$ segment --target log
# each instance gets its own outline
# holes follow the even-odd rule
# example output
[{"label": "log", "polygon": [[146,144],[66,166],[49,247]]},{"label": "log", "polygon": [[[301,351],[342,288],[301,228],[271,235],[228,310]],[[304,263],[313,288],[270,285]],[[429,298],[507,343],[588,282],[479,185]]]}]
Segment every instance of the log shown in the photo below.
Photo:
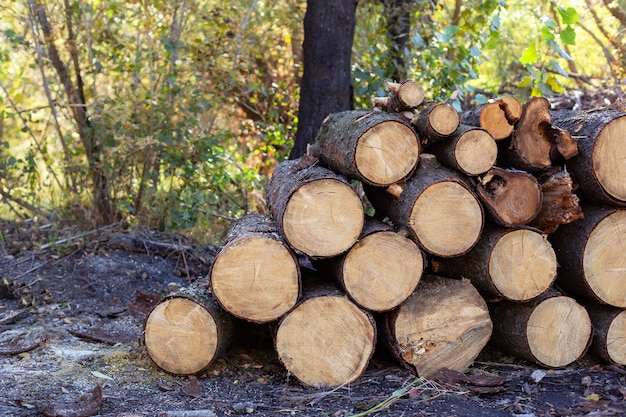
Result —
[{"label": "log", "polygon": [[588,348],[592,335],[592,324],[586,309],[573,298],[563,295],[551,290],[534,300],[524,303],[516,303],[504,301],[489,304],[489,308],[493,322],[493,334],[491,340],[494,345],[501,350],[518,358],[550,368],[557,368],[566,366],[581,358]]},{"label": "log", "polygon": [[508,227],[523,225],[531,222],[540,213],[542,202],[541,188],[536,178],[527,172],[513,169],[506,169],[498,167],[493,167],[480,178],[477,187],[477,194],[489,213],[492,220],[501,225]]},{"label": "log", "polygon": [[411,175],[419,159],[420,146],[418,137],[403,116],[378,111],[364,110],[351,110],[330,115],[323,123],[316,137],[316,153],[321,163],[336,172],[357,180],[376,186],[386,186],[402,180]]},{"label": "log", "polygon": [[541,175],[538,179],[542,193],[542,202],[540,211],[537,215],[530,223],[530,225],[539,229],[548,234],[555,232],[559,225],[571,223],[579,220],[584,217],[579,198],[574,192],[574,185],[569,173],[565,170],[558,168]]},{"label": "log", "polygon": [[289,245],[297,251],[313,258],[333,257],[346,251],[356,242],[363,228],[365,213],[363,203],[346,178],[312,162],[306,163],[307,155],[296,160],[286,161],[277,166],[266,188],[268,208],[279,230]]},{"label": "log", "polygon": [[602,108],[583,112],[553,112],[553,122],[556,126],[568,130],[571,135],[578,140],[579,153],[568,160],[566,164],[567,168],[579,185],[580,193],[587,199],[596,203],[622,206],[626,206],[626,151],[626,112]]},{"label": "log", "polygon": [[424,101],[424,92],[420,84],[414,81],[408,80],[402,83],[386,82],[384,85],[389,93],[387,97],[376,97],[372,99],[372,104],[377,107],[379,107],[388,112],[393,113],[399,113],[416,108]]},{"label": "log", "polygon": [[466,177],[439,164],[433,155],[423,154],[415,174],[406,183],[395,196],[378,187],[364,187],[366,194],[378,214],[388,216],[397,227],[406,229],[413,238],[417,240],[423,250],[433,255],[444,257],[460,256],[470,250],[476,243],[480,237],[484,221],[484,212]]},{"label": "log", "polygon": [[177,375],[191,375],[199,373],[208,367],[225,352],[232,340],[233,328],[233,319],[219,305],[210,292],[207,285],[195,284],[189,287],[183,287],[177,292],[171,294],[153,308],[146,320],[144,327],[144,342],[148,355],[157,366],[167,372]]},{"label": "log", "polygon": [[419,112],[411,122],[417,132],[422,143],[428,143],[437,142],[445,139],[455,132],[458,128],[460,124],[460,116],[456,109],[450,103],[439,103],[430,106]]},{"label": "log", "polygon": [[438,376],[439,369],[446,368],[462,371],[470,365],[488,342],[492,331],[492,325],[487,305],[476,289],[466,280],[458,280],[430,275],[424,275],[415,292],[396,309],[384,314],[379,322],[382,342],[399,362],[403,366],[420,376],[429,379]]},{"label": "log", "polygon": [[434,273],[455,278],[468,278],[487,301],[504,300],[523,302],[531,300],[546,292],[553,284],[557,275],[557,262],[555,253],[546,236],[538,231],[527,227],[506,228],[488,223],[485,227],[478,243],[465,255],[458,257],[431,261]]},{"label": "log", "polygon": [[575,155],[578,151],[577,141],[566,131],[552,125],[552,117],[549,111],[550,107],[549,101],[542,97],[533,97],[524,104],[521,116],[517,122],[510,143],[508,147],[502,146],[499,155],[499,164],[531,172],[541,171],[552,166],[553,160],[558,160],[564,158],[568,159]]},{"label": "log", "polygon": [[626,230],[626,210],[613,207],[604,207],[588,205],[583,205],[584,219],[568,224],[560,226],[549,238],[555,250],[559,264],[557,283],[569,294],[588,300],[621,308],[626,308],[626,287],[624,283],[626,267],[626,240],[623,235]]},{"label": "log", "polygon": [[491,134],[496,141],[508,138],[513,132],[515,123],[519,118],[522,111],[522,107],[518,99],[513,96],[505,96],[491,102],[481,105],[470,111],[463,113],[461,121],[464,124],[481,127]]},{"label": "log", "polygon": [[284,316],[279,322],[275,337],[275,348],[280,360],[291,375],[304,384],[318,388],[335,387],[355,381],[363,374],[374,351],[377,337],[377,329],[372,315],[358,307],[342,292],[335,287],[317,285],[306,289],[301,300],[295,308]]},{"label": "log", "polygon": [[317,269],[334,279],[354,302],[362,308],[376,312],[388,311],[396,307],[402,302],[414,291],[420,280],[424,267],[423,254],[417,245],[411,240],[394,231],[390,226],[370,217],[366,222],[363,233],[355,245],[344,255],[334,258],[322,260],[316,265]]},{"label": "log", "polygon": [[223,246],[217,254],[209,274],[209,278],[214,296],[223,308],[234,316],[256,323],[265,323],[279,319],[295,305],[300,295],[300,271],[297,259],[280,234],[271,217],[260,214],[248,214],[235,222],[227,232],[223,240]]},{"label": "log", "polygon": [[498,148],[496,142],[488,132],[481,128],[465,125],[460,125],[458,129],[447,139],[432,144],[428,149],[429,152],[435,155],[439,162],[448,167],[456,170],[466,175],[475,176],[485,173],[496,163],[498,152]]},{"label": "log", "polygon": [[618,365],[626,365],[626,310],[595,303],[589,303],[585,305],[594,329],[593,339],[590,348],[590,352],[606,363]]}]

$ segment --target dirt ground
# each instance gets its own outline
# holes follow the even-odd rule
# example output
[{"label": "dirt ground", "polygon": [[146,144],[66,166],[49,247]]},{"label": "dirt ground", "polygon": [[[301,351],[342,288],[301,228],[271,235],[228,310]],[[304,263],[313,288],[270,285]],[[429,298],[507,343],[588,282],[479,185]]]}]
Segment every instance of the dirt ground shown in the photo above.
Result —
[{"label": "dirt ground", "polygon": [[431,381],[420,379],[395,363],[382,351],[376,352],[366,373],[354,383],[332,390],[321,390],[304,386],[289,376],[274,353],[268,328],[249,325],[243,337],[220,359],[198,377],[171,376],[151,363],[142,343],[143,321],[160,297],[197,279],[205,279],[216,246],[195,244],[182,237],[151,232],[130,235],[118,228],[108,228],[85,234],[70,226],[62,229],[48,225],[0,223],[0,416],[176,416],[201,417],[238,415],[269,416],[446,416],[450,417],[501,416],[626,416],[626,371],[623,367],[607,365],[588,355],[566,368],[550,370],[517,360],[487,346],[472,366],[463,374]]}]

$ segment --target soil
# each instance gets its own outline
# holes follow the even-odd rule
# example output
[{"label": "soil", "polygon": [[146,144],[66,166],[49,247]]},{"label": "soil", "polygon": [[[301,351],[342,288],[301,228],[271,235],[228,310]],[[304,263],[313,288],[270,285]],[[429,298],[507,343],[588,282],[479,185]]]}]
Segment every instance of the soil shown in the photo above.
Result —
[{"label": "soil", "polygon": [[5,416],[201,416],[251,415],[256,416],[462,416],[626,416],[626,371],[623,366],[608,365],[589,355],[563,369],[545,369],[518,360],[487,346],[472,366],[462,374],[449,374],[437,380],[425,380],[400,367],[382,351],[376,352],[365,374],[354,383],[330,391],[303,386],[282,367],[272,347],[269,329],[252,324],[230,350],[199,376],[172,376],[155,366],[149,358],[142,343],[143,321],[152,308],[164,295],[195,280],[205,279],[218,246],[197,244],[182,236],[152,232],[130,234],[114,226],[82,234],[73,226],[65,227],[27,223],[0,223],[0,376],[0,415]]}]

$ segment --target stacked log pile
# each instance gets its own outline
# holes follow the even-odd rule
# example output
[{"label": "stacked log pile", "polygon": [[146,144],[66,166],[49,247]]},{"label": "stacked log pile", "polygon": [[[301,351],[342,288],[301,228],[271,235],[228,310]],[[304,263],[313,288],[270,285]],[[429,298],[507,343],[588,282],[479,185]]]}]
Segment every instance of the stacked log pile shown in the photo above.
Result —
[{"label": "stacked log pile", "polygon": [[268,214],[248,214],[230,227],[207,280],[169,297],[154,309],[144,326],[147,352],[161,369],[176,374],[195,374],[206,368],[227,346],[235,319],[273,325],[275,351],[287,370],[304,384],[317,387],[331,387],[353,382],[362,375],[377,345],[385,346],[401,365],[426,378],[436,377],[440,368],[465,370],[489,342],[521,359],[547,367],[563,367],[581,358],[589,349],[605,362],[626,365],[626,142],[626,112],[619,109],[600,109],[583,112],[553,112],[544,98],[532,98],[523,104],[510,95],[460,114],[450,103],[425,103],[423,91],[417,82],[387,83],[388,96],[373,99],[374,108],[330,114],[304,157],[277,165],[266,189]]}]

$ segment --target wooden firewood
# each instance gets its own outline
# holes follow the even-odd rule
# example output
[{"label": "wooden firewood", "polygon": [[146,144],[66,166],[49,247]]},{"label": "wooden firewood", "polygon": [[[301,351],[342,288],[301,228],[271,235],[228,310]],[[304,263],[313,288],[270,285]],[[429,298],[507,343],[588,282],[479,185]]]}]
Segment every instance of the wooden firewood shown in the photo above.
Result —
[{"label": "wooden firewood", "polygon": [[525,104],[520,118],[516,124],[510,143],[506,146],[501,146],[499,157],[499,164],[531,172],[539,171],[551,167],[554,160],[560,157],[568,159],[575,155],[578,151],[577,141],[566,131],[552,125],[552,117],[549,111],[550,107],[548,100],[542,97],[533,97]]},{"label": "wooden firewood", "polygon": [[419,112],[411,122],[418,134],[422,143],[429,143],[441,141],[447,138],[456,131],[460,124],[460,116],[456,109],[449,103],[439,103],[430,106]]},{"label": "wooden firewood", "polygon": [[234,223],[228,231],[223,240],[223,246],[217,254],[209,275],[212,290],[215,297],[222,307],[234,316],[256,323],[270,322],[278,319],[295,305],[300,295],[300,271],[296,257],[292,252],[278,231],[277,227],[269,216],[260,214],[248,214]]},{"label": "wooden firewood", "polygon": [[590,348],[590,352],[598,357],[603,361],[610,364],[622,365],[626,365],[626,310],[590,302],[589,304],[584,304],[591,319],[594,330],[593,340]]},{"label": "wooden firewood", "polygon": [[553,233],[562,224],[567,224],[582,219],[584,216],[578,196],[574,192],[574,186],[571,177],[567,171],[562,169],[556,169],[545,173],[538,178],[542,192],[542,202],[540,211],[530,225],[539,229],[546,233]]},{"label": "wooden firewood", "polygon": [[413,172],[418,161],[420,152],[419,138],[403,116],[378,111],[364,110],[353,110],[332,114],[325,120],[316,137],[314,156],[319,157],[321,163],[336,172],[375,186],[386,186],[402,180]]},{"label": "wooden firewood", "polygon": [[465,112],[462,116],[462,123],[468,125],[481,127],[491,134],[495,140],[499,140],[507,138],[513,133],[515,123],[519,118],[522,111],[522,106],[518,99],[513,96],[506,96],[482,105],[481,105],[470,111]]},{"label": "wooden firewood", "polygon": [[584,218],[576,222],[560,226],[549,238],[555,250],[559,264],[559,274],[556,282],[569,294],[593,301],[621,308],[626,308],[626,287],[625,283],[626,259],[626,240],[623,235],[626,230],[626,210],[612,207],[604,207],[583,205]]},{"label": "wooden firewood", "polygon": [[438,376],[439,369],[446,368],[461,371],[467,368],[475,359],[487,343],[492,333],[492,324],[486,303],[475,288],[466,280],[458,280],[430,275],[424,275],[415,292],[396,309],[384,314],[379,322],[381,342],[385,345],[401,364],[424,378],[432,378]]},{"label": "wooden firewood", "polygon": [[334,278],[356,304],[365,309],[377,312],[387,311],[396,307],[414,291],[420,280],[424,267],[423,254],[417,245],[411,240],[394,231],[390,226],[382,222],[369,218],[366,223],[363,233],[355,245],[344,255],[334,258],[322,260],[316,265],[317,269]]},{"label": "wooden firewood", "polygon": [[284,316],[279,322],[275,337],[275,348],[281,361],[290,374],[306,385],[319,388],[334,387],[352,382],[359,378],[365,370],[373,353],[377,338],[377,329],[371,313],[362,310],[343,293],[335,287],[317,286],[306,289],[301,300],[295,308]]},{"label": "wooden firewood", "polygon": [[490,301],[502,299],[519,302],[528,301],[539,296],[548,290],[556,280],[557,266],[556,255],[547,237],[536,230],[526,227],[506,228],[489,223],[485,227],[478,243],[464,256],[432,261],[433,270],[438,274],[455,278],[468,278],[479,291],[483,297]]},{"label": "wooden firewood", "polygon": [[579,185],[580,193],[589,200],[602,204],[608,204],[626,206],[626,148],[626,112],[608,109],[597,109],[583,112],[553,112],[553,123],[559,127],[568,130],[571,135],[578,140],[579,153],[567,161],[566,165],[568,170]]},{"label": "wooden firewood", "polygon": [[541,187],[535,177],[524,171],[493,167],[480,178],[477,187],[477,194],[493,220],[498,224],[508,227],[523,225],[529,223],[537,216],[541,209],[542,199]]},{"label": "wooden firewood", "polygon": [[146,320],[144,330],[144,342],[148,355],[156,365],[167,372],[178,375],[189,375],[196,374],[205,369],[225,352],[232,340],[233,328],[233,318],[221,308],[210,292],[208,285],[195,284],[170,295],[153,308]]},{"label": "wooden firewood", "polygon": [[385,87],[389,92],[388,97],[376,97],[372,99],[372,104],[377,107],[379,107],[390,113],[399,113],[416,108],[424,101],[424,92],[420,84],[414,81],[408,80],[402,83],[385,82]]},{"label": "wooden firewood", "polygon": [[483,129],[478,127],[461,125],[448,139],[434,143],[427,150],[436,156],[440,163],[467,175],[476,176],[485,173],[496,163],[498,152],[497,144],[491,135]]},{"label": "wooden firewood", "polygon": [[278,228],[285,239],[292,248],[312,258],[320,258],[336,256],[346,251],[356,242],[363,228],[365,213],[363,203],[345,177],[318,165],[312,160],[307,164],[308,155],[296,160],[286,161],[276,167],[266,189],[268,207]]},{"label": "wooden firewood", "polygon": [[491,340],[496,347],[521,359],[536,363],[542,366],[552,368],[564,367],[581,358],[588,348],[592,335],[592,324],[586,309],[573,298],[557,293],[553,289],[536,299],[525,303],[516,303],[505,301],[488,304],[493,322],[493,334]]},{"label": "wooden firewood", "polygon": [[378,187],[365,187],[366,195],[378,213],[388,216],[398,228],[405,228],[418,242],[425,251],[433,255],[444,257],[459,256],[469,251],[479,239],[483,227],[484,217],[482,206],[472,190],[467,178],[456,172],[439,164],[433,155],[423,154],[415,174],[408,180],[399,193],[396,186],[392,191],[396,189],[395,196]]}]

